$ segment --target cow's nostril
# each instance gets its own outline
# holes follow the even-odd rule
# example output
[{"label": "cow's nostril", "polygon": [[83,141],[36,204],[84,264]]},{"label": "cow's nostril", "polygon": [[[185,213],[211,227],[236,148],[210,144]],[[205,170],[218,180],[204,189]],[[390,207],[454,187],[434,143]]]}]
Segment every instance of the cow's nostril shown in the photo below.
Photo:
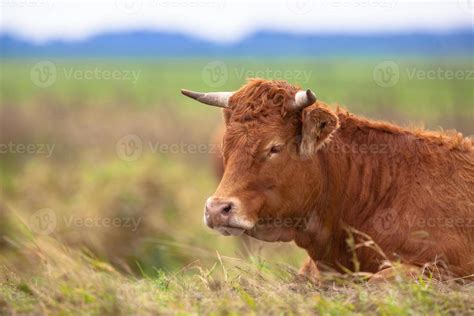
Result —
[{"label": "cow's nostril", "polygon": [[207,216],[208,220],[210,220],[215,216],[221,215],[228,216],[235,208],[235,204],[231,201],[222,201],[221,199],[217,198],[210,198],[206,201],[205,208],[205,215]]},{"label": "cow's nostril", "polygon": [[233,204],[231,203],[226,204],[222,209],[221,212],[225,214],[227,214],[232,210],[233,206]]}]

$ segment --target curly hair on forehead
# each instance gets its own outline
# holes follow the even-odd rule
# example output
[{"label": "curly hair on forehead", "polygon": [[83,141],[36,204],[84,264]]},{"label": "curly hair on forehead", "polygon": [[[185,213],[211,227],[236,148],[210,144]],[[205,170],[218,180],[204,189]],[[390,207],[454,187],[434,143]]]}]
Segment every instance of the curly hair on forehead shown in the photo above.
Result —
[{"label": "curly hair on forehead", "polygon": [[257,117],[265,117],[270,115],[273,113],[279,113],[284,118],[288,112],[284,105],[291,101],[294,97],[295,93],[301,88],[291,85],[285,81],[275,80],[267,80],[255,78],[250,78],[248,82],[232,95],[229,108],[232,113],[232,119],[238,121],[246,121],[251,120]]}]

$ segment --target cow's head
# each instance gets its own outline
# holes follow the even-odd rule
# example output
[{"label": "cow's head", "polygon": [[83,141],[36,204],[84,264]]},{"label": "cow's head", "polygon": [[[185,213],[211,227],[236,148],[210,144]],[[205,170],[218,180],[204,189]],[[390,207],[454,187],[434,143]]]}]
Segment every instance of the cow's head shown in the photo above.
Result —
[{"label": "cow's head", "polygon": [[303,228],[308,218],[308,210],[321,189],[321,183],[313,169],[317,168],[316,153],[338,127],[337,115],[316,103],[316,97],[311,90],[301,90],[283,81],[269,81],[254,79],[235,92],[198,93],[182,89],[183,94],[206,104],[224,108],[224,116],[226,129],[223,140],[223,158],[225,169],[223,177],[214,195],[208,198],[205,204],[204,220],[207,225],[225,235],[238,235],[244,232],[257,238],[265,240],[292,240],[295,230]]}]

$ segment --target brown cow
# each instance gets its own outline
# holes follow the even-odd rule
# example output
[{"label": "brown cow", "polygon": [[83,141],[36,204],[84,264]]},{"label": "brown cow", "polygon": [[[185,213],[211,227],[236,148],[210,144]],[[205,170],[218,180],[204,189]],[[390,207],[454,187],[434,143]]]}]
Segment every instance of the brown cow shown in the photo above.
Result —
[{"label": "brown cow", "polygon": [[223,107],[226,129],[223,141],[224,175],[214,195],[207,200],[205,206],[205,221],[208,226],[226,235],[246,234],[264,241],[292,241],[306,250],[312,260],[302,268],[303,272],[314,271],[316,266],[343,272],[351,271],[380,272],[387,260],[400,262],[408,267],[420,267],[434,262],[442,270],[456,276],[474,275],[474,143],[458,133],[448,134],[404,129],[384,122],[377,122],[360,118],[338,108],[335,112],[317,99],[310,90],[303,91],[283,81],[269,81],[254,79],[235,92],[199,93],[183,89],[182,93],[205,104]]}]

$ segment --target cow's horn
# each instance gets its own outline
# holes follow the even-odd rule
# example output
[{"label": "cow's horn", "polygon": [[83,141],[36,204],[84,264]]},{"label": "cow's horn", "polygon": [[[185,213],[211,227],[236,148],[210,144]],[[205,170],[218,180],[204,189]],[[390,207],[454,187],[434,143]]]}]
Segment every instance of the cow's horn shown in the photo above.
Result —
[{"label": "cow's horn", "polygon": [[228,102],[233,93],[231,92],[214,92],[206,93],[196,92],[184,89],[182,88],[181,93],[186,96],[208,105],[226,108],[228,107]]},{"label": "cow's horn", "polygon": [[296,109],[301,109],[313,104],[316,100],[316,95],[309,89],[305,91],[299,91],[295,94],[295,98],[293,106]]}]

